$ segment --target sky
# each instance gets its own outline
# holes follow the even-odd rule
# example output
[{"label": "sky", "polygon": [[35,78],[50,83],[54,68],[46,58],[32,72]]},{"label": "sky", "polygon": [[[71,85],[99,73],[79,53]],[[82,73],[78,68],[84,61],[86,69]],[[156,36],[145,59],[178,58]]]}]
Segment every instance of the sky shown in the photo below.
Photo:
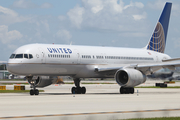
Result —
[{"label": "sky", "polygon": [[[57,44],[66,44],[79,45],[98,46],[123,47],[141,48],[145,47],[150,39],[161,13],[165,4],[166,0],[7,0],[0,0],[0,55],[0,61],[8,61],[9,56],[19,47],[26,44],[36,43]],[[170,19],[169,28],[167,37],[165,53],[169,55],[173,58],[180,57],[180,0],[171,0],[172,4],[171,18]]]}]

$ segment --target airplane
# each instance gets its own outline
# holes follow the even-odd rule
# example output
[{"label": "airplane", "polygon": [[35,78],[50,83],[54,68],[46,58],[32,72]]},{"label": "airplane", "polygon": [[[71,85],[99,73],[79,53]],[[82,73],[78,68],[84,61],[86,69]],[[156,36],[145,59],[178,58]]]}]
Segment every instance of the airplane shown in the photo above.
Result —
[{"label": "airplane", "polygon": [[[159,79],[164,80],[168,79],[172,77],[175,71],[173,71],[166,69],[162,69],[158,71],[157,71],[154,73],[150,75],[147,75],[147,78],[154,79]],[[177,69],[177,68],[176,67],[176,69]]]},{"label": "airplane", "polygon": [[38,95],[39,93],[38,87],[45,87],[54,83],[58,80],[57,76],[69,76],[73,78],[76,87],[72,87],[71,91],[73,95],[74,94],[86,94],[86,88],[80,86],[80,82],[82,78],[115,78],[116,82],[120,85],[120,94],[134,94],[134,87],[143,83],[146,81],[146,75],[151,74],[156,71],[163,68],[167,68],[173,70],[180,65],[180,62],[176,61],[180,59],[180,58],[176,58],[172,59],[168,54],[164,54],[168,29],[169,21],[171,10],[172,3],[167,2],[165,5],[158,22],[152,35],[147,45],[143,48],[129,48],[109,47],[87,46],[70,45],[52,44],[30,44],[22,46],[16,49],[9,58],[7,68],[10,73],[18,75],[24,75],[27,79],[32,88],[30,91],[30,95]]}]

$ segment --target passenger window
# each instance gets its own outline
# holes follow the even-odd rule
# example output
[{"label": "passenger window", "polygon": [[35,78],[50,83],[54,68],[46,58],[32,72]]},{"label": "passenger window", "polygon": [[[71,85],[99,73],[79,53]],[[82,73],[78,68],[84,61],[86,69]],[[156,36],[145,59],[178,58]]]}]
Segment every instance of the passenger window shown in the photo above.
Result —
[{"label": "passenger window", "polygon": [[23,54],[16,54],[15,58],[23,58]]},{"label": "passenger window", "polygon": [[33,58],[32,54],[29,54],[29,59],[32,59]]},{"label": "passenger window", "polygon": [[15,56],[15,54],[12,54],[10,57],[10,59],[13,59]]},{"label": "passenger window", "polygon": [[27,58],[28,60],[28,54],[24,54],[24,58]]}]

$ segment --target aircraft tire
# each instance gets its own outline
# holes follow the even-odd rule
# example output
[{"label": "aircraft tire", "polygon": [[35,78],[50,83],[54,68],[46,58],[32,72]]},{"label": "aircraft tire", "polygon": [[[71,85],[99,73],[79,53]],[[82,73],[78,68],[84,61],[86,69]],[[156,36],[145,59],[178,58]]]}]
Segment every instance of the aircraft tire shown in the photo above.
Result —
[{"label": "aircraft tire", "polygon": [[132,87],[128,88],[122,87],[120,89],[120,94],[134,94],[134,88]]},{"label": "aircraft tire", "polygon": [[72,87],[71,92],[72,94],[76,94],[76,87]]},{"label": "aircraft tire", "polygon": [[30,95],[34,95],[35,94],[34,90],[31,89],[30,91]]},{"label": "aircraft tire", "polygon": [[126,88],[122,87],[120,89],[120,94],[125,94],[125,89]]},{"label": "aircraft tire", "polygon": [[81,94],[82,92],[82,91],[81,87],[77,87],[76,90],[77,88],[77,94]]},{"label": "aircraft tire", "polygon": [[34,92],[35,95],[39,95],[39,90],[37,89],[35,89]]},{"label": "aircraft tire", "polygon": [[81,93],[84,94],[86,93],[86,88],[85,87],[81,87]]},{"label": "aircraft tire", "polygon": [[131,92],[129,93],[134,94],[134,88],[131,88]]}]

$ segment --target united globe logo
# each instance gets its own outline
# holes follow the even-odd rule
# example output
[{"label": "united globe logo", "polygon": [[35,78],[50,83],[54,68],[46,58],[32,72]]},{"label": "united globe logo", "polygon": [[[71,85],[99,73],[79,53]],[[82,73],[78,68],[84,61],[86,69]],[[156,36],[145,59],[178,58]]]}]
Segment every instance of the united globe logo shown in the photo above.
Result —
[{"label": "united globe logo", "polygon": [[164,53],[165,47],[165,38],[164,31],[163,27],[160,22],[158,22],[152,36],[150,41],[147,47],[147,49],[159,52]]}]

